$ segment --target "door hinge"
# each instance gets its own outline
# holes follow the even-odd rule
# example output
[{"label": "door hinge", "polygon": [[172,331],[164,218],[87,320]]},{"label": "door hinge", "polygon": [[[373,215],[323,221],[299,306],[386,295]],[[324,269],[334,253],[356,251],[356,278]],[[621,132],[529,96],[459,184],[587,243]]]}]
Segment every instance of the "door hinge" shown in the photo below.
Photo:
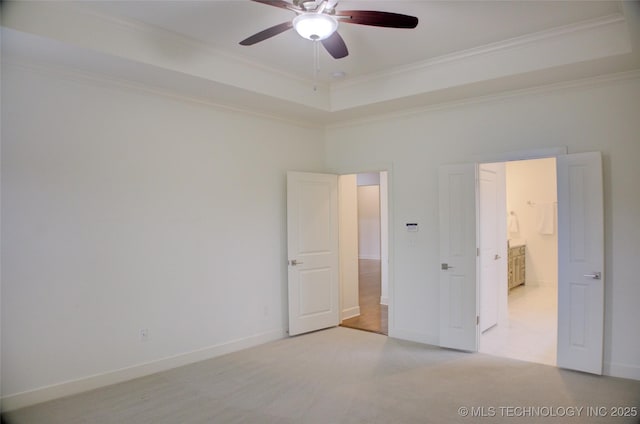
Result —
[{"label": "door hinge", "polygon": [[475,317],[477,318],[476,321],[476,325],[479,325],[479,316]]},{"label": "door hinge", "polygon": [[480,249],[478,246],[476,249],[476,256],[478,256],[479,258],[480,254]]}]

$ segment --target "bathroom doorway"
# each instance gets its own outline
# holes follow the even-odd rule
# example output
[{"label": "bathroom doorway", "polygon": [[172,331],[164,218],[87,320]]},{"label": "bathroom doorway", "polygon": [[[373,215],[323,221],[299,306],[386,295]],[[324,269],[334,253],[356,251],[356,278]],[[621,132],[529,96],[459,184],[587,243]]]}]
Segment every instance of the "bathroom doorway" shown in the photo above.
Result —
[{"label": "bathroom doorway", "polygon": [[[480,265],[480,326],[479,351],[499,356],[556,366],[557,340],[558,257],[557,238],[557,182],[555,157],[480,165]],[[487,169],[504,169],[504,177],[498,177],[494,187],[489,183],[482,184],[491,178],[483,178],[483,165],[488,165]],[[502,225],[492,222],[492,209],[502,221]],[[485,272],[485,268],[490,270],[492,265],[501,271],[495,276],[489,272]],[[495,252],[491,251],[491,240],[495,237],[498,247]],[[498,202],[496,207],[483,205],[483,202]]]}]

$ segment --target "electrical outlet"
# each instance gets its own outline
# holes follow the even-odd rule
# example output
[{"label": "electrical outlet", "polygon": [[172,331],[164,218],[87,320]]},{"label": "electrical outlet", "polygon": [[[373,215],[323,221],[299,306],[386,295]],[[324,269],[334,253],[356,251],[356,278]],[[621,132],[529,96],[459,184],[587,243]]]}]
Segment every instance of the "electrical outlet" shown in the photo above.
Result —
[{"label": "electrical outlet", "polygon": [[140,329],[139,336],[140,334],[140,340],[143,341],[147,341],[149,338],[149,330],[146,328],[142,328],[144,329]]}]

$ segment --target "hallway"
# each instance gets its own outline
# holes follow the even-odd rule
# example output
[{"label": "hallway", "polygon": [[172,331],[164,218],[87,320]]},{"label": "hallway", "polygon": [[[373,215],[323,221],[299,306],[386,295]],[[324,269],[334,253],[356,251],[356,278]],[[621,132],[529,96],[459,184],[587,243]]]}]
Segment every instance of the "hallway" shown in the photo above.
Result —
[{"label": "hallway", "polygon": [[380,305],[381,291],[381,260],[359,259],[359,297],[360,315],[356,317],[344,320],[341,324],[341,326],[373,332],[388,335],[388,305]]}]

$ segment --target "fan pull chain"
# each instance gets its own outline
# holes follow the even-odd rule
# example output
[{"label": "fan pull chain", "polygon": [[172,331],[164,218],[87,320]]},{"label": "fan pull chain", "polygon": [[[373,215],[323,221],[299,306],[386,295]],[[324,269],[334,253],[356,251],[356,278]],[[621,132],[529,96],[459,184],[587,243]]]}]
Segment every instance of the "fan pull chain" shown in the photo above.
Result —
[{"label": "fan pull chain", "polygon": [[314,81],[313,90],[317,91],[318,78],[319,68],[319,41],[316,40],[312,42],[314,46],[313,52],[314,56],[314,65],[313,63],[314,69],[313,73],[314,77]]}]

